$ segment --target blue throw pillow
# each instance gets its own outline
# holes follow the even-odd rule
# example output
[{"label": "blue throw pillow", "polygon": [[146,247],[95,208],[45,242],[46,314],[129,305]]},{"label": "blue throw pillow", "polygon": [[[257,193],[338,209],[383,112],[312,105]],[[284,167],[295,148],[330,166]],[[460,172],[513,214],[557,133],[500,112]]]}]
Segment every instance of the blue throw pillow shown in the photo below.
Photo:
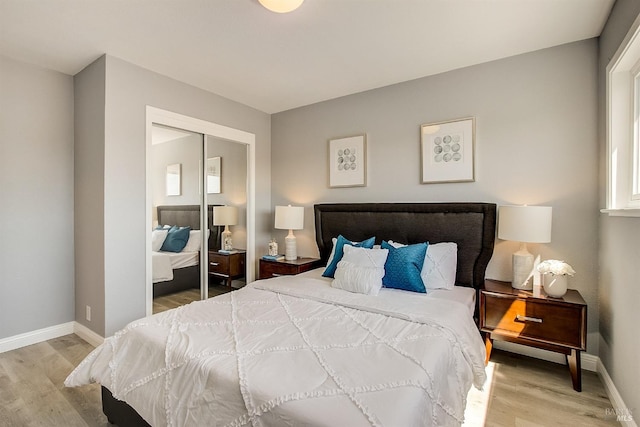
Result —
[{"label": "blue throw pillow", "polygon": [[393,288],[416,292],[427,293],[421,277],[421,273],[428,245],[427,243],[423,243],[405,246],[396,248],[387,242],[383,240],[381,248],[390,250],[385,265],[385,274],[383,278],[383,285],[388,288]]},{"label": "blue throw pillow", "polygon": [[173,226],[168,232],[160,250],[170,252],[181,252],[184,248],[189,240],[190,234],[190,227],[184,227],[180,228]]},{"label": "blue throw pillow", "polygon": [[361,247],[370,249],[373,248],[375,241],[375,236],[361,242],[354,243],[340,235],[337,238],[334,248],[334,256],[330,261],[322,275],[322,276],[327,277],[334,278],[334,277],[338,262],[341,260],[344,254],[343,247],[346,244],[357,247]]}]

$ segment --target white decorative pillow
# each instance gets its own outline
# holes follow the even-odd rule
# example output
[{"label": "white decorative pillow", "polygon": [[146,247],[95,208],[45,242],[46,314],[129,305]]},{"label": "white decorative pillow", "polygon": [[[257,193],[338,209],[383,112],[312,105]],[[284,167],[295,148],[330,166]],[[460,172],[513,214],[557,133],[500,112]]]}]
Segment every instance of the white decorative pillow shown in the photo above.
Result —
[{"label": "white decorative pillow", "polygon": [[160,250],[168,233],[168,229],[156,229],[152,231],[152,251],[156,252]]},{"label": "white decorative pillow", "polygon": [[[186,245],[183,250],[183,252],[193,252],[200,251],[201,248],[202,236],[201,230],[191,230],[190,232],[189,239]],[[209,234],[209,230],[207,230],[207,237]]]},{"label": "white decorative pillow", "polygon": [[428,246],[422,271],[421,276],[425,285],[426,289],[446,289],[450,290],[454,288],[455,284],[457,268],[457,244],[452,242],[442,242]]},{"label": "white decorative pillow", "polygon": [[338,262],[332,286],[333,287],[352,292],[377,296],[382,286],[382,279],[385,274],[384,266],[388,255],[389,249],[370,249],[345,245],[343,258]]},{"label": "white decorative pillow", "polygon": [[[442,289],[447,289],[449,290],[454,289],[457,269],[457,244],[453,242],[444,242],[435,244],[429,244],[427,250],[422,270],[421,271],[421,277],[427,290]],[[389,241],[390,244],[395,247],[401,247],[405,245]]]},{"label": "white decorative pillow", "polygon": [[332,249],[331,251],[327,262],[327,266],[331,264],[335,256],[335,252],[336,248],[337,238],[333,237],[335,238],[332,238]]}]

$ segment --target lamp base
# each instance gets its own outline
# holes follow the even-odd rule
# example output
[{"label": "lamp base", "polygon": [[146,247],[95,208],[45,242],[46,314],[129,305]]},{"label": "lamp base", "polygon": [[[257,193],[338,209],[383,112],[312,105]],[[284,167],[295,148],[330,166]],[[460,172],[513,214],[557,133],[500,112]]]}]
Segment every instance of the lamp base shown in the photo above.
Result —
[{"label": "lamp base", "polygon": [[292,230],[289,230],[289,234],[285,238],[285,260],[292,261],[297,259],[297,251],[296,238],[293,234]]},{"label": "lamp base", "polygon": [[534,258],[532,254],[527,251],[526,244],[523,243],[519,251],[515,252],[512,256],[513,278],[512,283],[512,287],[516,289],[527,290],[533,290],[533,285],[532,281],[534,265]]},{"label": "lamp base", "polygon": [[232,236],[232,234],[227,227],[221,234],[221,249],[227,251],[229,251],[233,249]]}]

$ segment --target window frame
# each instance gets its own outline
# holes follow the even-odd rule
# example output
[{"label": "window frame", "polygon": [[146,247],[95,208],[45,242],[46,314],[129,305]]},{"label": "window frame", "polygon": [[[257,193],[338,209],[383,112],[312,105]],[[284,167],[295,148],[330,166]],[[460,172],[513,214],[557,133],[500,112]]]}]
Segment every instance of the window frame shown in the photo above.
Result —
[{"label": "window frame", "polygon": [[640,17],[638,17],[606,69],[606,119],[607,153],[606,164],[607,186],[606,208],[601,211],[610,215],[640,217]]},{"label": "window frame", "polygon": [[633,125],[634,129],[633,140],[633,147],[631,151],[631,160],[632,164],[630,166],[632,183],[631,184],[631,191],[630,198],[632,202],[640,202],[640,58],[632,70],[633,83],[634,89],[634,116]]}]

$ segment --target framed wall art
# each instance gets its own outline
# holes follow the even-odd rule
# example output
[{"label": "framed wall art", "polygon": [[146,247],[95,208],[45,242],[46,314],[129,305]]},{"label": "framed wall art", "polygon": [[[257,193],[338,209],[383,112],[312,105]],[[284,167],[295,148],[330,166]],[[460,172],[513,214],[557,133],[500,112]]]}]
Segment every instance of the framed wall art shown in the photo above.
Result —
[{"label": "framed wall art", "polygon": [[207,159],[207,176],[206,180],[207,184],[207,194],[221,194],[221,157],[213,157]]},{"label": "framed wall art", "polygon": [[366,186],[366,134],[346,137],[329,140],[329,187],[333,188],[340,187],[347,187]]},{"label": "framed wall art", "polygon": [[181,164],[179,163],[167,165],[166,172],[166,196],[177,196],[181,195]]},{"label": "framed wall art", "polygon": [[467,118],[421,125],[422,175],[422,183],[471,182],[475,181],[474,168],[475,132],[475,117]]}]

